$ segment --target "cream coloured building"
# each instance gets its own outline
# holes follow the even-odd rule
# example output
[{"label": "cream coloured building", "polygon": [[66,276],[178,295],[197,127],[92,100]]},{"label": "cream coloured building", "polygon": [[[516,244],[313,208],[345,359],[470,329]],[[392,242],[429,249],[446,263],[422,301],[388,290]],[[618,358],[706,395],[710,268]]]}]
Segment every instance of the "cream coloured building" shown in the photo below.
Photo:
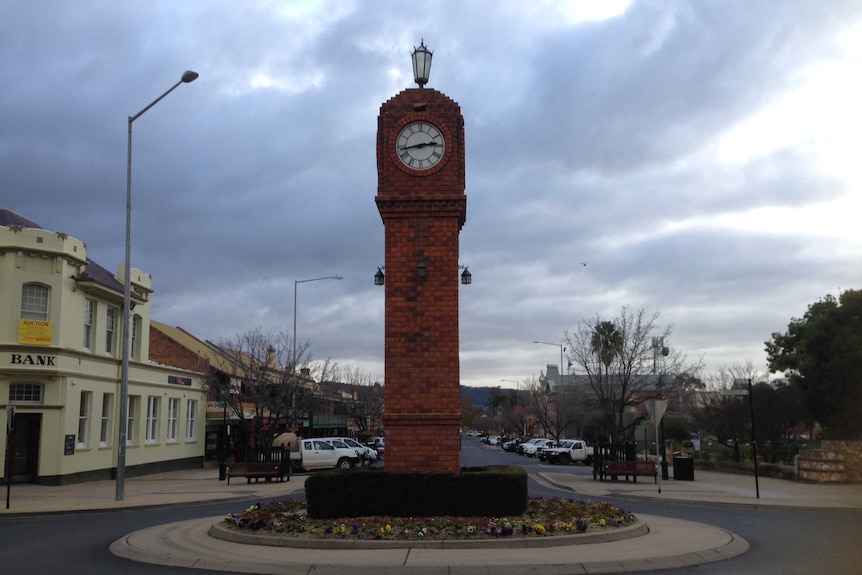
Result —
[{"label": "cream coloured building", "polygon": [[[13,481],[54,485],[114,477],[117,461],[122,336],[126,326],[122,325],[123,291],[121,264],[115,276],[86,257],[86,243],[63,233],[44,230],[35,223],[7,209],[0,209],[0,432],[1,446],[11,445],[11,454],[0,463],[3,478],[7,477],[7,462],[11,460]],[[126,455],[126,475],[131,475],[202,466],[205,444],[206,399],[203,373],[149,363],[151,277],[133,267],[129,385],[129,410]],[[15,411],[13,430],[7,435],[10,407]]]}]

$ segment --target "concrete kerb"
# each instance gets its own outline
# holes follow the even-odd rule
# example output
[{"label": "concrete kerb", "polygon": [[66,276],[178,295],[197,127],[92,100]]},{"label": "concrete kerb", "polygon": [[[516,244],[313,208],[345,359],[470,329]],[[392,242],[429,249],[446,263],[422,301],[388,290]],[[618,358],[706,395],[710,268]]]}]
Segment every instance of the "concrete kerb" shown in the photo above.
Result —
[{"label": "concrete kerb", "polygon": [[210,536],[211,527],[221,521],[220,517],[174,523],[141,530],[114,542],[110,551],[118,556],[142,562],[254,573],[343,573],[345,569],[355,574],[387,572],[411,573],[472,573],[480,569],[503,575],[513,575],[540,569],[544,573],[563,575],[615,571],[633,571],[666,567],[680,567],[727,559],[745,552],[749,547],[747,541],[725,530],[703,524],[654,516],[643,516],[642,520],[649,526],[648,534],[621,541],[539,548],[509,548],[433,549],[413,547],[401,549],[314,549],[253,545],[217,539]]}]

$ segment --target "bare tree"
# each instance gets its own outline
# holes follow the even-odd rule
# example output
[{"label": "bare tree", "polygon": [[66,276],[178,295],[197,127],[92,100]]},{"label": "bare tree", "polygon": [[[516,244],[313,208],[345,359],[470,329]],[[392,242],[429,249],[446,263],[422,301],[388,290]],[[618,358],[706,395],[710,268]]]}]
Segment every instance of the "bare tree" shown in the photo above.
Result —
[{"label": "bare tree", "polygon": [[[635,408],[644,401],[661,396],[675,390],[679,385],[676,375],[684,373],[697,373],[701,365],[685,365],[685,357],[680,350],[663,347],[672,334],[672,325],[661,330],[657,324],[659,312],[649,315],[642,309],[632,312],[624,305],[619,315],[610,321],[597,316],[591,320],[585,320],[572,332],[566,332],[565,337],[570,351],[569,358],[591,389],[596,410],[603,421],[603,432],[611,441],[622,442],[643,417]],[[661,341],[662,345],[657,358],[656,341]]]},{"label": "bare tree", "polygon": [[341,373],[341,382],[347,386],[350,396],[348,408],[348,416],[352,418],[361,436],[372,435],[375,429],[379,428],[384,408],[384,386],[369,374],[361,369],[348,366]]},{"label": "bare tree", "polygon": [[743,364],[735,364],[721,367],[718,372],[707,377],[705,389],[699,393],[700,407],[695,412],[695,421],[701,430],[714,437],[716,441],[732,450],[734,461],[740,461],[740,444],[748,439],[750,432],[750,417],[739,397],[731,396],[722,393],[745,381],[746,390],[749,379],[754,384],[767,381],[767,374],[758,371],[749,360]]},{"label": "bare tree", "polygon": [[[708,377],[708,388],[699,393],[700,405],[694,412],[695,421],[701,430],[714,437],[716,441],[732,450],[734,461],[740,461],[740,444],[751,439],[751,425],[750,408],[747,402],[754,400],[757,412],[756,425],[758,441],[766,446],[769,462],[776,462],[784,455],[788,447],[796,438],[798,431],[806,424],[797,390],[791,386],[780,386],[773,388],[768,382],[768,373],[757,369],[750,361],[721,368],[718,373]],[[734,388],[747,391],[750,380],[754,397],[730,395],[725,392]]]},{"label": "bare tree", "polygon": [[270,447],[273,437],[283,429],[296,429],[313,411],[317,384],[335,369],[328,360],[322,363],[312,363],[307,354],[307,344],[299,347],[295,358],[301,367],[298,371],[292,362],[294,358],[292,340],[288,333],[268,334],[257,328],[213,345],[220,352],[220,358],[212,366],[214,370],[209,382],[213,389],[213,395],[224,402],[233,419],[239,422],[243,435],[251,444]]}]

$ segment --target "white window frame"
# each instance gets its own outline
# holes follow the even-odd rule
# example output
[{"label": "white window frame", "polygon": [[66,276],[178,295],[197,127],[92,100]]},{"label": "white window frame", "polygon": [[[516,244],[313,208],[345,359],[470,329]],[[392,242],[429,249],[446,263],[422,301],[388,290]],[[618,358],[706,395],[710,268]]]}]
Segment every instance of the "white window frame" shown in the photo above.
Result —
[{"label": "white window frame", "polygon": [[106,320],[105,333],[106,339],[105,346],[105,350],[108,355],[114,355],[116,347],[116,332],[118,313],[118,308],[112,306],[107,308],[106,313]]},{"label": "white window frame", "polygon": [[39,405],[43,403],[43,391],[44,387],[41,383],[27,382],[11,382],[9,389],[9,403],[22,404],[28,404]]},{"label": "white window frame", "polygon": [[89,443],[89,438],[90,422],[92,406],[92,391],[81,391],[80,398],[78,422],[77,445],[80,448],[86,448]]},{"label": "white window frame", "polygon": [[50,301],[50,287],[41,283],[33,282],[23,284],[22,288],[21,305],[21,319],[47,321],[49,317]]},{"label": "white window frame", "polygon": [[145,443],[154,443],[158,442],[159,436],[158,431],[159,419],[160,397],[156,396],[148,396],[146,420],[146,424]]},{"label": "white window frame", "polygon": [[180,398],[169,398],[168,401],[167,428],[167,441],[175,442],[177,441],[179,413],[180,407]]},{"label": "white window frame", "polygon": [[140,396],[128,396],[127,425],[127,431],[126,444],[134,444],[137,432],[135,425],[136,424],[140,403]]},{"label": "white window frame", "polygon": [[88,298],[85,301],[83,328],[83,348],[93,352],[94,348],[95,321],[97,305],[95,300]]},{"label": "white window frame", "polygon": [[140,360],[140,356],[138,347],[139,341],[139,334],[141,322],[141,318],[138,314],[132,317],[131,333],[130,352],[131,359],[138,361]]},{"label": "white window frame", "polygon": [[195,431],[196,423],[197,400],[189,399],[187,401],[186,423],[185,438],[187,440],[194,440],[196,437]]},{"label": "white window frame", "polygon": [[114,395],[110,393],[104,393],[103,395],[101,416],[100,423],[100,446],[110,446],[111,428],[111,415],[113,407],[113,399]]}]

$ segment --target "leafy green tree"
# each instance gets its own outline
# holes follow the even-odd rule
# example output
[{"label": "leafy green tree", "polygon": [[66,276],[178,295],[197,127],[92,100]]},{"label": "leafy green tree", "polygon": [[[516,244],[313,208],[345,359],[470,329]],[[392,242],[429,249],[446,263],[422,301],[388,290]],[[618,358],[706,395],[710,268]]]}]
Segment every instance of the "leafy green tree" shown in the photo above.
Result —
[{"label": "leafy green tree", "polygon": [[811,305],[802,318],[792,318],[786,333],[773,333],[771,341],[765,342],[769,368],[772,372],[783,371],[800,391],[804,403],[810,415],[822,425],[826,436],[844,439],[862,439],[862,317],[862,290],[846,290],[837,299],[830,295]]},{"label": "leafy green tree", "polygon": [[758,446],[763,445],[765,449],[765,455],[769,463],[790,462],[795,453],[791,453],[791,447],[797,439],[800,430],[804,428],[805,416],[799,388],[793,385],[778,385],[774,387],[765,383],[761,383],[753,387],[754,403],[756,412],[755,419],[755,427]]}]

